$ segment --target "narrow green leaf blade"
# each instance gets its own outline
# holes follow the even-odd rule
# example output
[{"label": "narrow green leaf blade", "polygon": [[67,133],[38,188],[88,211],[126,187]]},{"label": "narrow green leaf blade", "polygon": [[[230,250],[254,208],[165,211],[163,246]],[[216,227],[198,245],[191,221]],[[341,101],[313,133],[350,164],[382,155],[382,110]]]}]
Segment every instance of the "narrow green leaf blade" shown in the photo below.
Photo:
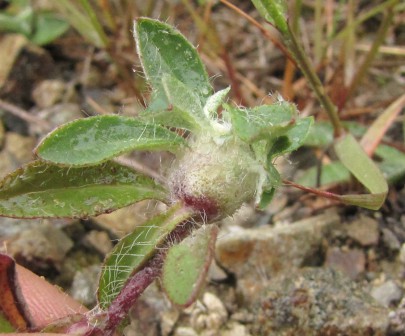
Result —
[{"label": "narrow green leaf blade", "polygon": [[168,297],[174,304],[185,308],[195,301],[200,293],[206,277],[211,261],[213,257],[215,244],[218,231],[218,227],[214,225],[210,225],[200,229],[192,236],[186,238],[179,244],[172,246],[169,250],[163,267],[162,280],[163,287]]},{"label": "narrow green leaf blade", "polygon": [[269,22],[276,26],[280,31],[280,32],[285,33],[288,29],[288,25],[286,17],[287,11],[287,2],[284,0],[252,0],[252,2],[258,11],[261,16],[263,17]]},{"label": "narrow green leaf blade", "polygon": [[118,294],[130,276],[142,268],[149,259],[153,256],[169,234],[177,225],[190,217],[191,213],[186,209],[177,204],[171,208],[164,214],[157,215],[140,226],[136,227],[133,232],[122,239],[106,259],[104,263],[99,283],[98,296],[98,300],[101,308],[106,309]]},{"label": "narrow green leaf blade", "polygon": [[51,162],[58,165],[79,166],[94,165],[108,160],[114,157],[133,150],[167,150],[174,151],[185,144],[185,140],[175,133],[157,125],[147,124],[133,118],[115,115],[103,115],[73,121],[64,125],[50,133],[40,144],[35,150],[35,154],[43,160]]},{"label": "narrow green leaf blade", "polygon": [[127,167],[122,166],[113,162],[107,162],[101,165],[82,168],[62,167],[51,165],[41,161],[35,161],[6,176],[0,183],[0,216],[23,218],[69,217],[74,218],[92,216],[112,211],[117,209],[145,199],[151,199],[166,200],[165,190],[151,179],[140,174]]},{"label": "narrow green leaf blade", "polygon": [[147,18],[141,18],[135,21],[134,30],[134,36],[136,41],[138,53],[145,73],[149,81],[154,89],[159,92],[163,92],[162,80],[163,74],[169,74],[181,82],[192,91],[200,98],[201,105],[204,105],[206,100],[212,92],[212,88],[210,84],[208,76],[200,58],[196,50],[185,38],[182,34],[168,24],[155,20]]},{"label": "narrow green leaf blade", "polygon": [[53,41],[65,33],[69,29],[69,24],[65,21],[59,18],[52,13],[38,13],[36,16],[36,25],[34,33],[29,40],[39,45],[45,45]]},{"label": "narrow green leaf blade", "polygon": [[352,135],[346,134],[336,141],[335,148],[336,153],[342,164],[372,193],[369,195],[346,195],[342,196],[342,200],[346,203],[356,205],[375,210],[379,209],[384,202],[388,191],[388,186],[384,177],[378,168],[374,163],[367,155],[359,144]]}]

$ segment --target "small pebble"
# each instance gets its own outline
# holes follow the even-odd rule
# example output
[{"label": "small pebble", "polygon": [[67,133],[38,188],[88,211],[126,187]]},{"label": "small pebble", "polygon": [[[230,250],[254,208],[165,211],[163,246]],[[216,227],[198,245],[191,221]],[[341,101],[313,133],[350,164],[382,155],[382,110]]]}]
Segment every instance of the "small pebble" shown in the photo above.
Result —
[{"label": "small pebble", "polygon": [[388,307],[400,301],[403,295],[403,291],[394,281],[390,280],[389,280],[384,283],[372,289],[371,294],[374,299],[381,304],[387,307]]}]

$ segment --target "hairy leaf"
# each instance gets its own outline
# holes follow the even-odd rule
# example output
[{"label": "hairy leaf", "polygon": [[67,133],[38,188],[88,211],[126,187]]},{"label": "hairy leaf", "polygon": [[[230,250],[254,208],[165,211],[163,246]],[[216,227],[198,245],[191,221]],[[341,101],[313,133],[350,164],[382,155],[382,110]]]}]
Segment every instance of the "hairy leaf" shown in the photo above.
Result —
[{"label": "hairy leaf", "polygon": [[272,142],[269,152],[270,159],[285,154],[289,153],[299,148],[304,142],[306,138],[313,123],[313,117],[307,117],[296,120],[295,124],[290,128],[282,135],[277,138]]},{"label": "hairy leaf", "polygon": [[297,111],[295,105],[287,102],[281,102],[271,105],[263,105],[251,109],[234,107],[224,103],[224,106],[231,116],[232,124],[235,134],[244,141],[251,143],[264,139],[273,139],[284,134],[289,129],[294,126]]},{"label": "hairy leaf", "polygon": [[213,257],[215,244],[218,231],[218,226],[211,225],[200,229],[191,236],[186,238],[180,243],[171,247],[168,252],[163,268],[162,279],[163,288],[171,301],[178,306],[186,307],[195,301],[200,293]]},{"label": "hairy leaf", "polygon": [[59,165],[78,166],[94,165],[108,160],[114,157],[133,150],[169,150],[174,151],[185,144],[185,140],[178,135],[162,127],[151,124],[146,124],[138,120],[133,118],[114,115],[99,116],[76,120],[64,125],[50,133],[39,145],[35,151],[36,155],[42,159]]},{"label": "hairy leaf", "polygon": [[168,24],[155,20],[147,18],[141,18],[135,21],[134,32],[138,53],[145,73],[152,86],[158,93],[159,99],[164,91],[162,80],[164,74],[168,74],[175,78],[181,82],[199,97],[201,105],[204,106],[207,99],[212,92],[212,90],[207,73],[196,50],[185,38],[182,34]]},{"label": "hairy leaf", "polygon": [[118,294],[130,276],[135,273],[145,265],[156,252],[159,247],[165,240],[169,233],[180,223],[190,217],[192,213],[176,204],[165,213],[156,216],[141,225],[136,227],[133,232],[123,238],[105,260],[100,278],[98,293],[98,298],[101,308],[107,308],[110,304]]},{"label": "hairy leaf", "polygon": [[164,200],[166,196],[164,189],[151,179],[140,174],[127,167],[122,166],[113,162],[108,162],[101,165],[81,168],[61,167],[45,163],[41,161],[35,161],[6,176],[0,183],[0,216],[23,218],[70,217],[74,218],[91,216],[112,211],[144,199],[155,199]]},{"label": "hairy leaf", "polygon": [[203,124],[208,125],[208,121],[203,112],[203,109],[198,96],[189,88],[175,77],[168,74],[163,74],[162,80],[163,88],[169,103],[174,108],[182,112],[182,115],[188,114],[187,120],[193,120],[193,129],[196,130],[200,129]]}]

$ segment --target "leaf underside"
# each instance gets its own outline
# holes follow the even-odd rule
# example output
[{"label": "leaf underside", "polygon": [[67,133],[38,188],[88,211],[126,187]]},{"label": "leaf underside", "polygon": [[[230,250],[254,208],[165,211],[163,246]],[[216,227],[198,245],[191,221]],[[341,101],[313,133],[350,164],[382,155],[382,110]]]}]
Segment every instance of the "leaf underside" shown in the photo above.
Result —
[{"label": "leaf underside", "polygon": [[218,227],[214,225],[209,225],[200,229],[191,236],[186,238],[180,243],[171,247],[168,252],[166,258],[163,268],[162,279],[162,285],[169,299],[175,304],[182,307],[186,307],[195,301],[200,293],[206,277],[211,261],[213,257],[215,244],[218,231]]},{"label": "leaf underside", "polygon": [[144,266],[157,251],[159,246],[163,243],[170,232],[180,223],[190,217],[191,213],[177,205],[175,205],[164,214],[160,214],[152,218],[141,225],[136,227],[133,232],[126,236],[116,245],[111,253],[107,257],[103,265],[102,272],[100,278],[98,293],[98,300],[101,308],[107,308],[117,295],[118,295],[128,278]]}]

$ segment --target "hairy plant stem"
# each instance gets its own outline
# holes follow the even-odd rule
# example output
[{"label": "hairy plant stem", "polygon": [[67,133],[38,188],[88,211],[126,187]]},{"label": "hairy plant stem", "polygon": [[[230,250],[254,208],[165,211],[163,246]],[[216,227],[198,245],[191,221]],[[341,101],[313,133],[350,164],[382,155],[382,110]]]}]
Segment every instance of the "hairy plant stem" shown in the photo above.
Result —
[{"label": "hairy plant stem", "polygon": [[165,259],[168,247],[174,244],[179,243],[188,236],[195,227],[195,222],[188,220],[179,224],[168,236],[164,244],[158,251],[146,264],[143,268],[131,277],[128,280],[121,291],[108,308],[108,310],[99,312],[95,315],[89,316],[85,319],[71,326],[68,331],[74,333],[75,331],[82,330],[85,325],[87,329],[84,333],[85,336],[112,336],[119,325],[128,314],[131,308],[136,302],[140,296],[153,281],[160,276],[162,267]]}]

